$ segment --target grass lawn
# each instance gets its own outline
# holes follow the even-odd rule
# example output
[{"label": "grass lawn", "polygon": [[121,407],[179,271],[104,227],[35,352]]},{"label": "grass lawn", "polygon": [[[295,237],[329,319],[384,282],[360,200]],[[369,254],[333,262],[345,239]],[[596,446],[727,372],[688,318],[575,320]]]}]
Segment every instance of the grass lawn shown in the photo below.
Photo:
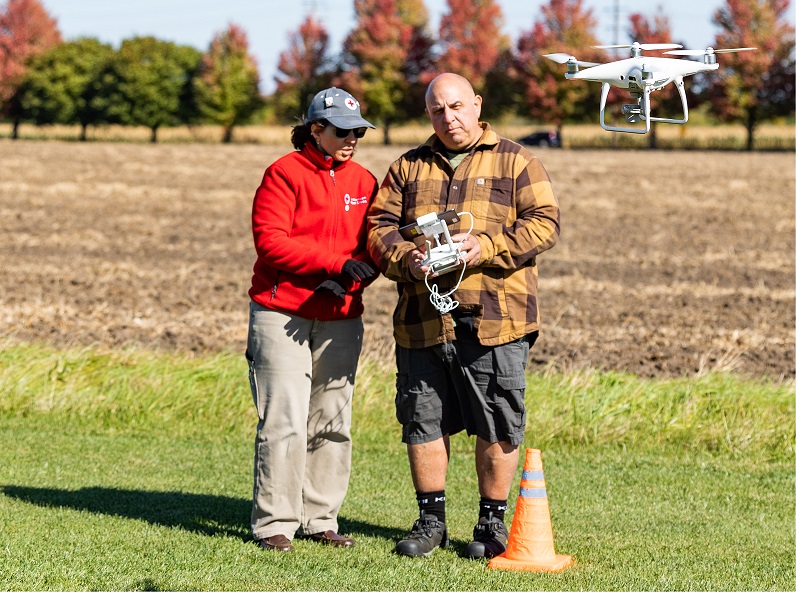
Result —
[{"label": "grass lawn", "polygon": [[[358,539],[355,549],[337,550],[298,540],[293,554],[264,553],[252,543],[249,527],[254,424],[244,366],[235,356],[185,360],[154,354],[108,354],[86,350],[68,352],[12,346],[0,350],[0,568],[0,588],[10,590],[53,589],[471,590],[588,589],[701,590],[794,590],[794,522],[793,385],[765,385],[722,376],[662,383],[619,376],[532,376],[528,384],[529,429],[526,443],[542,448],[557,552],[575,556],[575,567],[559,574],[503,573],[462,557],[478,512],[471,438],[455,436],[448,485],[448,522],[453,544],[421,561],[392,555],[392,547],[410,528],[417,514],[407,461],[389,401],[389,372],[361,375],[355,416],[354,467],[349,493],[341,513],[341,531]],[[554,388],[562,400],[545,410],[539,402]],[[164,374],[178,384],[170,391],[153,378]],[[685,430],[683,418],[695,408],[702,408]],[[631,397],[628,410],[611,400]],[[719,434],[700,440],[694,435],[700,424],[703,434]],[[518,489],[516,481],[509,502],[512,510]],[[662,423],[683,428],[662,430]]]}]

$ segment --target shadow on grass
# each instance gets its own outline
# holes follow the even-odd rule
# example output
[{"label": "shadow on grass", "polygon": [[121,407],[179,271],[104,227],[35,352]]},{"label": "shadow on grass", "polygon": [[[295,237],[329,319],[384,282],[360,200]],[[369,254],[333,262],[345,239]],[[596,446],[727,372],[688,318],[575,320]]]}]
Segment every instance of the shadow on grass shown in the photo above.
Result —
[{"label": "shadow on grass", "polygon": [[377,525],[371,523],[345,518],[341,516],[338,519],[339,528],[341,533],[351,536],[355,538],[363,535],[387,540],[391,540],[396,543],[408,534],[409,529],[404,530],[396,528]]},{"label": "shadow on grass", "polygon": [[5,496],[44,507],[68,508],[147,521],[153,524],[170,527],[176,527],[210,536],[221,535],[247,539],[252,539],[248,528],[251,502],[239,498],[178,492],[163,492],[93,487],[71,490],[6,485],[1,488]]},{"label": "shadow on grass", "polygon": [[[59,508],[69,508],[145,521],[156,525],[179,528],[209,536],[221,535],[252,541],[250,527],[251,500],[224,496],[175,492],[161,492],[94,487],[71,490],[5,485],[0,490],[5,496],[42,507]],[[400,530],[339,517],[340,531],[350,535],[363,535],[398,540],[406,533]]]}]

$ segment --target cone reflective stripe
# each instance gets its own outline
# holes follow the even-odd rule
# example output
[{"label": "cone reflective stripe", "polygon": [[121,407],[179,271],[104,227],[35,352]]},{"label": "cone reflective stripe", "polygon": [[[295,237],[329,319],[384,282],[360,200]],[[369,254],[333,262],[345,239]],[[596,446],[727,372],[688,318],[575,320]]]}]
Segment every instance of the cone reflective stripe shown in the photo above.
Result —
[{"label": "cone reflective stripe", "polygon": [[506,549],[504,553],[491,559],[488,564],[489,568],[523,571],[556,572],[565,569],[573,563],[573,558],[568,555],[556,555],[554,548],[553,534],[545,482],[541,459],[541,451],[537,449],[527,449],[524,467],[520,484],[520,489]]}]

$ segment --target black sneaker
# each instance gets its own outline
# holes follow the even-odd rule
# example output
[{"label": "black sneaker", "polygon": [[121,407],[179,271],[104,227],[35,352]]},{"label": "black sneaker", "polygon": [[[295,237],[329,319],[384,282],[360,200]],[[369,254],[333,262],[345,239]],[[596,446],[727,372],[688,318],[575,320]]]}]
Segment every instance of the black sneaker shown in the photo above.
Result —
[{"label": "black sneaker", "polygon": [[491,512],[488,517],[481,517],[474,529],[473,534],[474,540],[468,544],[466,552],[468,559],[492,558],[505,552],[509,534],[505,525],[502,520],[493,516]]},{"label": "black sneaker", "polygon": [[447,547],[449,542],[447,529],[445,523],[439,521],[436,516],[421,511],[420,519],[416,520],[408,537],[398,542],[395,548],[396,554],[412,557],[427,557],[438,547]]}]

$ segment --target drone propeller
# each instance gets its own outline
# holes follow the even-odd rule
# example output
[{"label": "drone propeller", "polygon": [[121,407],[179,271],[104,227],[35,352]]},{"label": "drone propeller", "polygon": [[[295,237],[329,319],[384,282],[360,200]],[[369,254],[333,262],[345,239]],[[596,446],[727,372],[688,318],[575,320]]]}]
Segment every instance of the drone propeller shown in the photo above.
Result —
[{"label": "drone propeller", "polygon": [[669,43],[642,44],[637,42],[632,44],[604,45],[593,46],[594,48],[601,49],[615,49],[638,48],[642,50],[648,50],[650,51],[657,50],[681,48],[683,45]]},{"label": "drone propeller", "polygon": [[574,56],[564,53],[555,53],[551,54],[545,54],[544,56],[553,61],[560,64],[564,64],[572,61],[579,66],[584,67],[590,67],[600,65],[599,63],[589,62],[577,60]]},{"label": "drone propeller", "polygon": [[686,49],[669,51],[665,52],[667,54],[687,56],[699,56],[715,54],[736,52],[753,50],[758,49],[751,47],[739,48],[717,49],[710,47],[703,50],[690,50]]}]

